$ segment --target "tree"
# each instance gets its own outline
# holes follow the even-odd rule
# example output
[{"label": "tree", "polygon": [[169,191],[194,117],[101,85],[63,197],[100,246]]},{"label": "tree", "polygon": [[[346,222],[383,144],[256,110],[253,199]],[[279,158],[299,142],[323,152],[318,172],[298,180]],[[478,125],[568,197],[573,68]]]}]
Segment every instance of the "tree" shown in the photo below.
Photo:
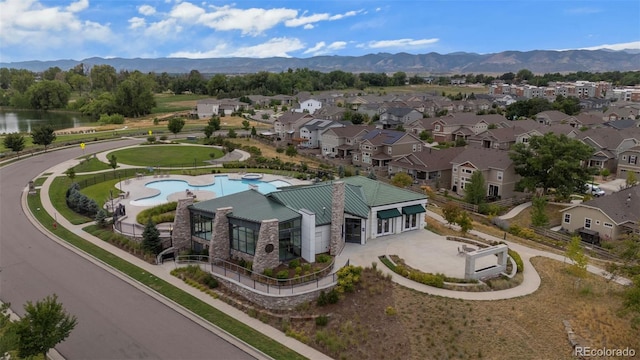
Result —
[{"label": "tree", "polygon": [[535,196],[532,200],[532,208],[531,219],[532,225],[537,226],[544,226],[548,225],[549,221],[548,214],[547,216],[546,210],[547,200],[545,196]]},{"label": "tree", "polygon": [[46,151],[48,145],[50,145],[56,138],[55,129],[50,125],[41,125],[43,126],[34,127],[31,132],[32,142],[38,145],[43,145]]},{"label": "tree", "polygon": [[114,171],[115,174],[115,169],[116,169],[118,165],[117,160],[117,158],[115,154],[110,154],[112,155],[108,156],[109,165],[111,166]]},{"label": "tree", "polygon": [[515,172],[522,177],[516,185],[521,189],[533,190],[540,187],[545,191],[550,188],[555,188],[558,193],[567,199],[572,192],[582,192],[584,187],[591,175],[591,170],[581,165],[590,158],[593,152],[591,147],[578,140],[572,139],[563,134],[559,135],[550,132],[542,136],[534,136],[529,139],[529,144],[517,143],[513,148],[510,155],[515,167]]},{"label": "tree", "polygon": [[107,217],[108,215],[105,209],[100,209],[96,214],[95,221],[97,226],[102,228],[106,227],[107,223]]},{"label": "tree", "polygon": [[251,126],[249,121],[247,120],[243,120],[242,123],[242,128],[245,130],[249,130],[250,126]]},{"label": "tree", "polygon": [[150,252],[156,255],[159,254],[162,249],[162,245],[160,237],[160,233],[153,222],[150,217],[143,231],[142,238],[143,236],[142,244],[142,248],[146,251]]},{"label": "tree", "polygon": [[459,206],[453,202],[449,202],[443,207],[442,212],[443,210],[443,215],[448,224],[455,224],[461,212],[461,210]]},{"label": "tree", "polygon": [[566,250],[566,257],[570,259],[572,263],[570,270],[576,276],[581,278],[586,277],[587,271],[587,258],[581,245],[581,240],[579,236],[574,236],[569,243]]},{"label": "tree", "polygon": [[475,171],[472,175],[469,183],[465,184],[464,191],[465,189],[465,201],[471,204],[478,205],[483,204],[486,200],[486,183],[481,171]]},{"label": "tree", "polygon": [[628,171],[627,174],[625,182],[626,187],[630,187],[635,186],[638,182],[635,172],[632,171]]},{"label": "tree", "polygon": [[91,82],[93,90],[111,92],[115,90],[117,85],[117,76],[116,69],[109,65],[96,65],[91,68],[90,75]]},{"label": "tree", "polygon": [[409,186],[413,183],[413,178],[408,174],[404,172],[399,172],[393,176],[391,180],[392,184],[398,187],[405,188]]},{"label": "tree", "polygon": [[253,127],[252,125],[251,130],[251,136],[254,137],[257,135],[257,131],[254,125]]},{"label": "tree", "polygon": [[15,152],[18,153],[24,149],[25,145],[25,141],[24,136],[19,133],[15,132],[17,133],[11,133],[6,135],[3,141],[5,147],[10,149]]},{"label": "tree", "polygon": [[455,221],[460,227],[460,229],[463,235],[464,235],[473,228],[473,225],[472,220],[467,211],[461,211],[459,215]]},{"label": "tree", "polygon": [[204,127],[204,133],[206,138],[209,139],[213,133],[214,131],[214,127],[210,125],[208,125]]},{"label": "tree", "polygon": [[115,101],[117,112],[125,116],[132,117],[136,117],[149,114],[151,110],[156,104],[152,91],[153,87],[153,83],[141,73],[136,71],[125,80],[118,85],[115,94]]},{"label": "tree", "polygon": [[297,149],[292,145],[290,145],[286,148],[285,153],[286,155],[290,157],[293,157],[297,155]]},{"label": "tree", "polygon": [[174,135],[174,137],[176,137],[178,133],[182,130],[185,125],[185,120],[182,118],[178,118],[174,117],[169,120],[168,124],[168,128]]},{"label": "tree", "polygon": [[32,108],[45,110],[66,107],[71,93],[70,87],[66,84],[59,81],[55,81],[43,80],[45,81],[38,82],[29,87],[27,94]]},{"label": "tree", "polygon": [[76,173],[74,168],[72,167],[65,171],[65,173],[73,183],[74,178],[76,177]]},{"label": "tree", "polygon": [[18,345],[18,355],[22,358],[29,358],[41,354],[46,358],[47,351],[66,339],[77,324],[77,318],[69,314],[65,311],[61,303],[57,302],[57,294],[52,296],[48,296],[44,299],[35,303],[28,301],[24,306],[26,314],[22,319],[15,324],[19,336]]},{"label": "tree", "polygon": [[237,134],[235,130],[234,129],[230,129],[227,136],[230,138],[237,138]]},{"label": "tree", "polygon": [[220,122],[220,118],[217,116],[212,116],[208,123],[209,126],[212,126],[214,131],[216,131],[220,130],[221,126]]}]

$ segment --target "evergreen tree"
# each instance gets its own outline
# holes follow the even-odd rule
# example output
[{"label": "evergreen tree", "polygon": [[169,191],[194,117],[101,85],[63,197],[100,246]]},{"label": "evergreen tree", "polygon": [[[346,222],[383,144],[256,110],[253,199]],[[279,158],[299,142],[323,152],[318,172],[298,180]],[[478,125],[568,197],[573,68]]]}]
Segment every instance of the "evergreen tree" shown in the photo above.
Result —
[{"label": "evergreen tree", "polygon": [[49,145],[56,139],[56,135],[53,126],[49,125],[43,125],[45,126],[40,126],[33,128],[31,134],[33,143],[39,145],[43,145],[46,151],[48,145]]},{"label": "evergreen tree", "polygon": [[531,219],[532,225],[537,226],[544,226],[548,225],[549,221],[548,215],[547,215],[546,211],[547,200],[545,196],[537,196],[532,199],[532,208]]},{"label": "evergreen tree", "polygon": [[486,200],[486,185],[484,177],[480,171],[475,171],[472,175],[470,181],[465,186],[465,201],[471,204],[478,205],[483,204]]},{"label": "evergreen tree", "polygon": [[5,147],[17,153],[18,153],[24,149],[25,145],[25,141],[24,136],[19,133],[15,132],[17,133],[11,133],[6,135],[3,141]]},{"label": "evergreen tree", "polygon": [[162,249],[162,246],[160,237],[160,233],[151,219],[150,217],[143,231],[142,238],[143,236],[142,244],[142,248],[146,251],[150,252],[156,255],[159,254]]}]

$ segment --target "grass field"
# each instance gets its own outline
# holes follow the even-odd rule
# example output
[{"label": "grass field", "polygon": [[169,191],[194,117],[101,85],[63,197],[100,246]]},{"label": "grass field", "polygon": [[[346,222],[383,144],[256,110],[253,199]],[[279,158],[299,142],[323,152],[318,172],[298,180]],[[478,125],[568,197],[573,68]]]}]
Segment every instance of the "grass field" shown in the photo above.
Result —
[{"label": "grass field", "polygon": [[192,167],[207,165],[204,161],[211,160],[223,156],[222,151],[213,147],[197,146],[161,145],[149,145],[113,151],[108,154],[108,156],[115,155],[118,163],[131,165],[142,166],[175,167],[183,166]]}]

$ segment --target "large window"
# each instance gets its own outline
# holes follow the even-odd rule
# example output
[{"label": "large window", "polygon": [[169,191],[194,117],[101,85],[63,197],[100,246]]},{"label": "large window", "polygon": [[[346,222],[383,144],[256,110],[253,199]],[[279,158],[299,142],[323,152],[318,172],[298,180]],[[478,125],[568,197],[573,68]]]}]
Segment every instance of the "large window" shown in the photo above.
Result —
[{"label": "large window", "polygon": [[214,214],[191,212],[191,235],[205,240],[211,240],[212,236],[213,222]]},{"label": "large window", "polygon": [[567,213],[565,213],[564,216],[564,223],[570,223],[571,219],[571,214]]},{"label": "large window", "polygon": [[417,218],[418,214],[411,214],[409,215],[405,215],[405,219],[404,226],[405,229],[412,229],[417,228]]},{"label": "large window", "polygon": [[231,249],[239,251],[251,255],[255,255],[255,251],[260,229],[260,224],[252,222],[231,218],[229,222],[230,242]]},{"label": "large window", "polygon": [[393,229],[392,222],[393,219],[384,219],[378,218],[377,221],[377,233],[378,235],[382,235],[392,233]]},{"label": "large window", "polygon": [[288,221],[279,223],[279,261],[285,261],[301,257],[301,219],[295,219]]},{"label": "large window", "polygon": [[592,228],[591,227],[592,220],[589,218],[585,218],[584,227],[584,228],[588,229]]}]

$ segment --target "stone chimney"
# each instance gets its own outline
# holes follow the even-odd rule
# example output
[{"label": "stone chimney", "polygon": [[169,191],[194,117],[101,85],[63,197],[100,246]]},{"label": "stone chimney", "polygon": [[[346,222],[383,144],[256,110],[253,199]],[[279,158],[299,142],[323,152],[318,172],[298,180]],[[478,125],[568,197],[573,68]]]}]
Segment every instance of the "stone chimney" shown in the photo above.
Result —
[{"label": "stone chimney", "polygon": [[215,258],[226,260],[230,259],[230,248],[229,225],[229,221],[226,215],[233,211],[233,207],[225,207],[216,209],[212,227],[212,236],[210,241],[209,256],[212,261]]},{"label": "stone chimney", "polygon": [[253,272],[260,274],[266,269],[272,269],[276,267],[280,264],[279,257],[279,223],[278,219],[273,219],[269,220],[263,220],[260,227],[253,264]]},{"label": "stone chimney", "polygon": [[193,204],[193,198],[186,198],[184,199],[179,199],[178,202],[172,228],[173,230],[172,236],[173,238],[173,247],[178,250],[187,249],[190,247],[191,241],[191,234],[190,213],[188,207]]},{"label": "stone chimney", "polygon": [[340,254],[345,245],[345,242],[343,232],[344,219],[345,197],[345,183],[342,181],[333,182],[332,189],[331,216],[330,239],[330,255],[336,256]]}]

